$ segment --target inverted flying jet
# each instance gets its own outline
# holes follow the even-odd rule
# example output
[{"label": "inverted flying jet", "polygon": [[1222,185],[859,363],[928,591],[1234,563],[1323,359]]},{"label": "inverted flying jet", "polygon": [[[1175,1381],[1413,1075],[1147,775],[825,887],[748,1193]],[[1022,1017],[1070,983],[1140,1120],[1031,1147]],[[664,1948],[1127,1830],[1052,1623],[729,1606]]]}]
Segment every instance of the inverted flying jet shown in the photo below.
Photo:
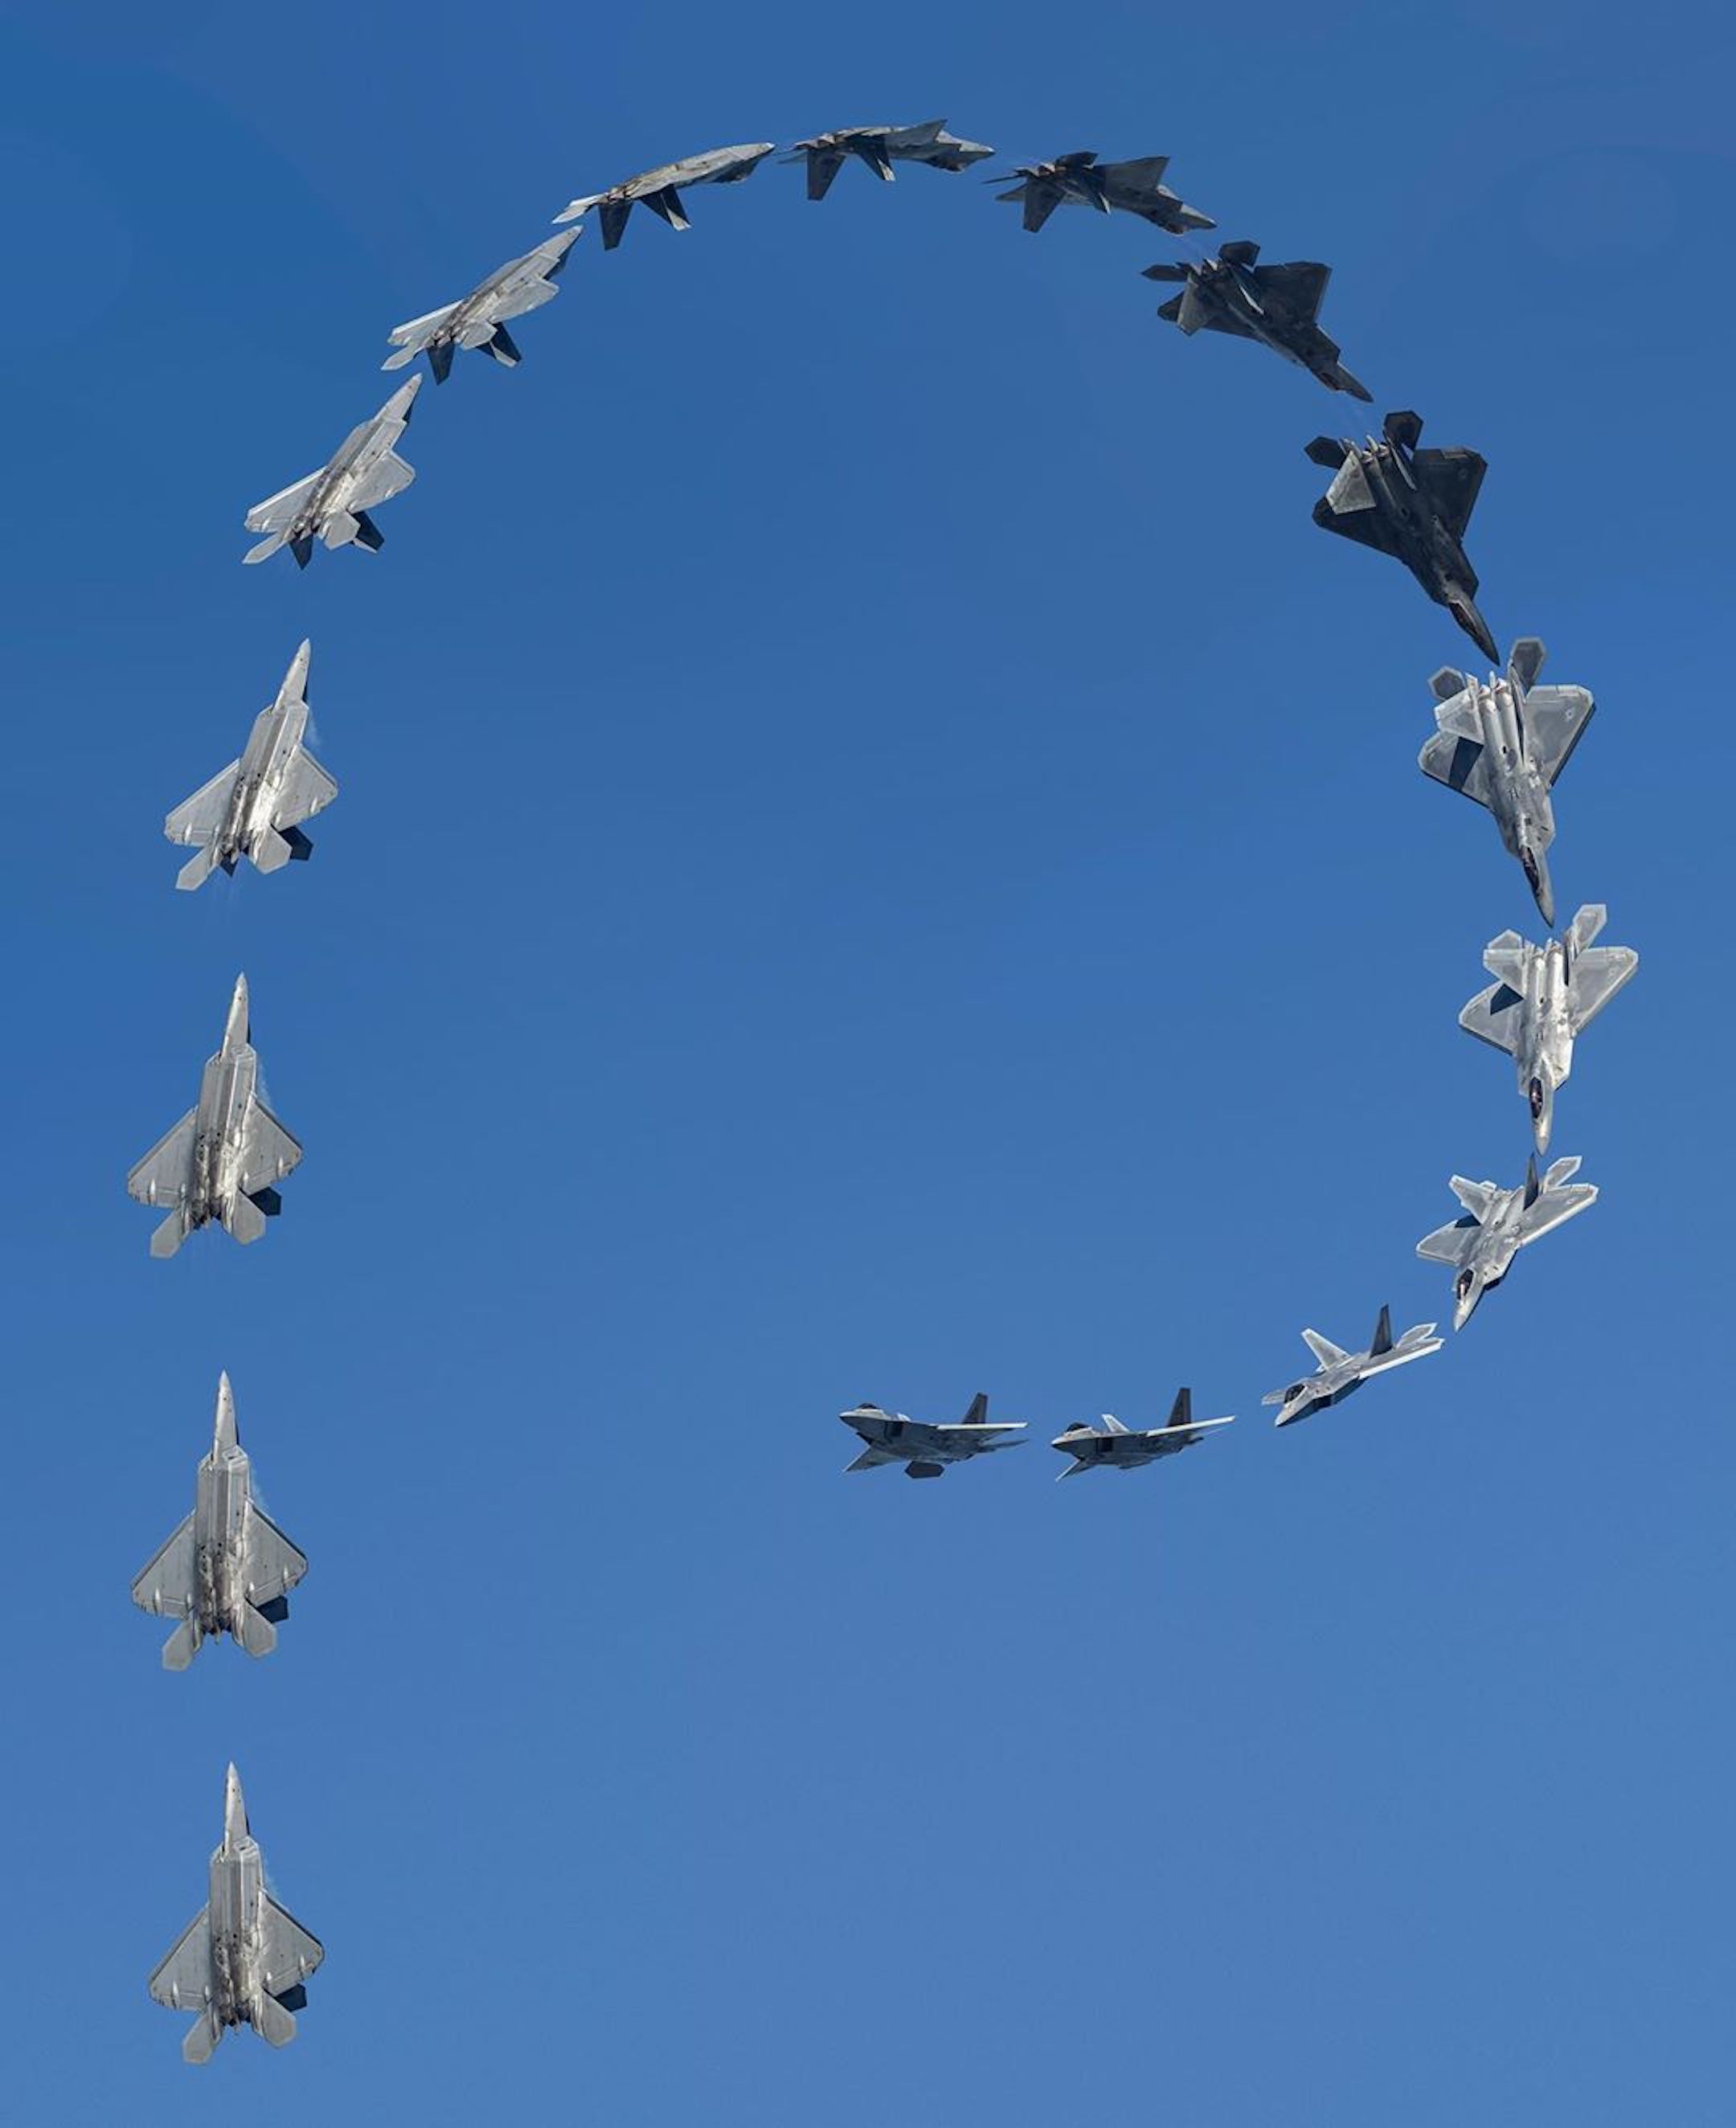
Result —
[{"label": "inverted flying jet", "polygon": [[1306,456],[1322,467],[1337,469],[1329,489],[1313,508],[1315,525],[1401,560],[1431,599],[1448,607],[1465,632],[1493,659],[1496,653],[1493,639],[1474,601],[1479,582],[1462,544],[1487,467],[1481,454],[1465,448],[1417,449],[1422,424],[1420,416],[1406,410],[1386,416],[1383,440],[1370,437],[1360,446],[1353,439],[1315,438],[1306,448]]},{"label": "inverted flying jet", "polygon": [[988,1397],[981,1392],[974,1397],[963,1420],[956,1424],[932,1424],[916,1422],[868,1403],[839,1414],[841,1421],[857,1432],[866,1446],[846,1470],[863,1470],[902,1461],[908,1478],[939,1478],[947,1465],[1018,1443],[1025,1429],[1025,1423],[991,1423],[987,1421]]},{"label": "inverted flying jet", "polygon": [[183,2059],[193,2064],[208,2062],[227,2029],[250,2024],[274,2048],[286,2045],[296,2035],[295,2012],[306,2007],[305,1982],[323,1960],[323,1945],[273,1898],[266,1887],[261,1850],[250,1831],[239,1775],[231,1763],[226,1775],[223,1838],[210,1860],[207,1902],[151,1975],[148,1988],[152,1999],[164,2007],[200,2013],[183,2043]]},{"label": "inverted flying jet", "polygon": [[673,229],[683,231],[690,226],[679,195],[682,188],[702,183],[730,184],[743,182],[774,148],[774,143],[764,142],[719,148],[647,171],[602,193],[575,198],[554,219],[559,224],[579,219],[594,207],[599,209],[604,249],[614,249],[619,244],[633,206],[641,202]]},{"label": "inverted flying jet", "polygon": [[[996,196],[1001,201],[1022,202],[1024,229],[1033,232],[1040,230],[1058,205],[1084,205],[1105,214],[1117,210],[1132,214],[1177,235],[1213,227],[1215,221],[1183,202],[1161,182],[1170,158],[1153,156],[1114,163],[1101,163],[1094,151],[1075,151],[1049,161],[1015,169],[1018,183]],[[988,182],[998,184],[1006,181],[998,176]]]},{"label": "inverted flying jet", "polygon": [[266,1107],[258,1093],[259,1058],[249,1039],[249,993],[245,975],[236,980],[221,1048],[204,1066],[197,1103],[133,1169],[127,1177],[128,1194],[137,1202],[169,1209],[151,1238],[151,1256],[172,1257],[190,1233],[215,1218],[240,1243],[255,1242],[282,1206],[275,1185],[302,1161],[302,1148]]},{"label": "inverted flying jet", "polygon": [[305,692],[312,644],[303,640],[274,699],[256,718],[243,754],[166,817],[164,832],[171,843],[197,851],[176,876],[178,890],[196,890],[216,867],[232,876],[240,858],[245,855],[262,873],[273,872],[295,858],[306,859],[313,846],[298,824],[323,810],[336,796],[338,786],[303,745],[310,710]]},{"label": "inverted flying jet", "polygon": [[992,148],[949,135],[944,118],[908,127],[872,126],[835,130],[794,144],[793,152],[782,159],[786,163],[806,162],[807,174],[806,195],[810,200],[822,200],[846,160],[854,156],[885,182],[893,182],[895,161],[920,162],[940,169],[957,173],[994,154]]},{"label": "inverted flying jet", "polygon": [[1591,691],[1577,686],[1535,685],[1546,652],[1538,638],[1515,641],[1505,672],[1480,682],[1453,668],[1442,668],[1432,679],[1438,733],[1421,748],[1418,763],[1425,774],[1486,807],[1494,817],[1505,848],[1520,860],[1545,923],[1554,923],[1554,900],[1545,857],[1556,834],[1551,793],[1595,711]]},{"label": "inverted flying jet", "polygon": [[1179,1391],[1165,1426],[1143,1431],[1130,1430],[1111,1414],[1104,1414],[1101,1430],[1083,1423],[1070,1427],[1050,1444],[1073,1459],[1058,1477],[1057,1482],[1088,1470],[1110,1468],[1129,1470],[1180,1451],[1201,1440],[1207,1431],[1234,1423],[1230,1417],[1195,1421],[1191,1415],[1191,1389],[1184,1386]]},{"label": "inverted flying jet", "polygon": [[1564,935],[1539,947],[1510,929],[1491,941],[1483,954],[1484,966],[1498,981],[1466,1004],[1458,1022],[1467,1032],[1515,1058],[1520,1089],[1529,1104],[1537,1151],[1548,1148],[1554,1093],[1570,1076],[1575,1039],[1638,971],[1638,954],[1631,948],[1595,945],[1608,919],[1603,905],[1586,905],[1580,910]]},{"label": "inverted flying jet", "polygon": [[1284,1427],[1343,1401],[1370,1377],[1439,1351],[1444,1341],[1434,1335],[1436,1326],[1432,1323],[1413,1326],[1395,1342],[1392,1333],[1390,1307],[1383,1305],[1369,1348],[1354,1354],[1339,1347],[1310,1328],[1301,1333],[1319,1365],[1316,1373],[1263,1396],[1263,1404],[1281,1406],[1275,1426]]},{"label": "inverted flying jet", "polygon": [[132,1601],[146,1612],[181,1621],[162,1651],[164,1667],[176,1671],[187,1670],[205,1639],[229,1634],[254,1658],[269,1654],[276,1645],[276,1628],[288,1615],[288,1593],[307,1573],[307,1560],[259,1508],[252,1496],[250,1460],[239,1442],[232,1392],[226,1371],[219,1379],[212,1448],[197,1466],[194,1508],[132,1583]]},{"label": "inverted flying jet", "polygon": [[1466,1210],[1458,1221],[1435,1231],[1417,1244],[1417,1256],[1456,1268],[1454,1329],[1463,1328],[1484,1293],[1503,1282],[1519,1250],[1589,1208],[1597,1199],[1597,1187],[1572,1181],[1581,1164],[1578,1157],[1557,1159],[1539,1180],[1534,1155],[1529,1160],[1525,1182],[1511,1189],[1453,1176],[1448,1185]]},{"label": "inverted flying jet", "polygon": [[1251,241],[1223,244],[1217,255],[1201,263],[1158,264],[1144,269],[1147,279],[1181,285],[1182,292],[1160,307],[1158,315],[1191,336],[1202,329],[1253,340],[1309,372],[1322,384],[1367,402],[1372,395],[1339,362],[1339,349],[1315,321],[1332,269],[1311,261],[1257,266],[1259,246]]},{"label": "inverted flying jet", "polygon": [[307,567],[316,538],[331,549],[354,543],[376,552],[384,541],[367,511],[404,491],[415,479],[415,471],[394,449],[410,421],[413,402],[422,380],[418,375],[397,389],[376,414],[352,430],[324,466],[250,510],[245,529],[268,534],[242,557],[245,563],[259,563],[287,545],[299,567]]},{"label": "inverted flying jet", "polygon": [[506,323],[553,300],[559,292],[554,282],[584,226],[582,222],[496,270],[462,300],[394,328],[388,337],[397,350],[380,365],[388,372],[405,367],[425,353],[436,384],[445,382],[457,349],[482,350],[505,366],[516,366],[522,358]]}]

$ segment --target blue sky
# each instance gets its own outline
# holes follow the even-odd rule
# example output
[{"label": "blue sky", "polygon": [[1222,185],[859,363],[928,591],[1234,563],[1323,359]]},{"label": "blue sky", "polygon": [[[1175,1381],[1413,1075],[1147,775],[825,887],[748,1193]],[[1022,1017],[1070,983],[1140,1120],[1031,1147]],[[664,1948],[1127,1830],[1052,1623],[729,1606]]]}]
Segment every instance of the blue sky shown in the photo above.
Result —
[{"label": "blue sky", "polygon": [[[11,2121],[832,2124],[1713,2122],[1728,2111],[1728,27],[1711,7],[10,9],[1,26],[12,1212],[4,2114]],[[664,158],[881,117],[944,114],[1009,159],[1168,152],[1183,196],[1269,258],[1334,268],[1324,322],[1386,406],[1486,454],[1470,546],[1502,644],[1535,632],[1598,720],[1559,786],[1557,891],[1640,948],[1558,1109],[1555,1150],[1584,1155],[1596,1211],[1545,1244],[1439,1358],[1282,1437],[1258,1397],[1296,1373],[1302,1323],[1362,1343],[1383,1299],[1400,1325],[1449,1312],[1445,1273],[1412,1256],[1455,1171],[1510,1181],[1529,1142],[1504,1062],[1453,1025],[1529,900],[1490,823],[1414,768],[1429,673],[1470,648],[1396,568],[1320,535],[1303,451],[1360,412],[1258,350],[1155,322],[1139,273],[1177,247],[1130,219],[1061,213],[1037,239],[975,176],[844,171],[823,207],[771,164],[606,256],[593,230],[517,372],[465,358],[414,422],[415,490],[382,511],[379,556],[242,572],[242,517],[387,396],[386,332],[538,240],[560,205]],[[226,1760],[286,1903],[325,1940],[298,2044],[280,2057],[246,2035],[195,2075],[145,1977],[202,1898]],[[268,1504],[312,1558],[278,1655],[250,1665],[227,1645],[174,1679],[130,1577],[189,1505],[220,1367]],[[270,1097],[307,1157],[245,1253],[200,1236],[173,1265],[148,1256],[126,1168],[190,1101],[244,967]],[[177,896],[160,816],[238,749],[298,640],[311,638],[317,751],[342,785],[311,864]],[[850,1404],[1029,1420],[1032,1445],[938,1484],[844,1478]],[[1057,1491],[1044,1442],[1103,1409],[1155,1423],[1177,1385],[1241,1423],[1177,1465]]]}]

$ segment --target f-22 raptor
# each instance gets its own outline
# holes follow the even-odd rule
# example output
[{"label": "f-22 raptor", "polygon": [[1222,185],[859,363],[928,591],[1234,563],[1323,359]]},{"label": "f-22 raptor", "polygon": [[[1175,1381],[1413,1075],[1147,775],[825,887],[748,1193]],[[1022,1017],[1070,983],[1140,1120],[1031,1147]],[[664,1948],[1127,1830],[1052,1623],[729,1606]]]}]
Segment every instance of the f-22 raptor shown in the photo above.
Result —
[{"label": "f-22 raptor", "polygon": [[634,204],[642,203],[678,232],[690,227],[680,197],[681,188],[703,183],[731,184],[745,181],[776,144],[762,142],[718,148],[639,174],[600,194],[576,197],[554,219],[559,224],[580,219],[593,207],[599,209],[603,247],[609,251],[618,246]]},{"label": "f-22 raptor", "polygon": [[1570,1076],[1575,1040],[1638,970],[1639,956],[1631,948],[1595,945],[1608,919],[1604,905],[1582,906],[1563,936],[1539,947],[1509,929],[1493,939],[1483,954],[1484,966],[1498,981],[1467,1003],[1458,1017],[1467,1033],[1515,1057],[1520,1091],[1528,1101],[1537,1152],[1547,1151],[1551,1131],[1554,1094]]},{"label": "f-22 raptor", "polygon": [[1225,243],[1217,255],[1201,263],[1157,264],[1145,269],[1144,278],[1181,285],[1182,292],[1160,307],[1158,315],[1191,336],[1202,329],[1254,340],[1308,372],[1325,386],[1367,402],[1372,396],[1339,362],[1339,348],[1317,324],[1318,311],[1330,278],[1330,268],[1311,261],[1256,265],[1260,246],[1249,241]]},{"label": "f-22 raptor", "polygon": [[1101,1430],[1083,1423],[1070,1427],[1049,1445],[1074,1459],[1058,1476],[1057,1483],[1088,1470],[1111,1468],[1125,1470],[1137,1468],[1195,1445],[1210,1430],[1234,1423],[1230,1416],[1196,1421],[1192,1418],[1191,1389],[1185,1386],[1179,1390],[1165,1426],[1142,1431],[1130,1430],[1112,1414],[1104,1413]]},{"label": "f-22 raptor", "polygon": [[1487,467],[1481,454],[1465,448],[1417,449],[1423,421],[1413,411],[1390,412],[1385,418],[1383,440],[1370,437],[1360,446],[1350,439],[1318,437],[1305,448],[1313,463],[1337,471],[1328,492],[1314,506],[1315,525],[1401,560],[1431,599],[1449,608],[1458,624],[1492,660],[1496,654],[1493,639],[1474,601],[1479,581],[1462,544]]},{"label": "f-22 raptor", "polygon": [[1439,1351],[1444,1341],[1434,1336],[1434,1323],[1415,1325],[1395,1342],[1392,1333],[1390,1307],[1383,1305],[1370,1347],[1364,1352],[1349,1353],[1310,1328],[1301,1333],[1319,1364],[1317,1373],[1263,1397],[1263,1404],[1281,1406],[1275,1426],[1284,1427],[1343,1401],[1371,1376]]},{"label": "f-22 raptor", "polygon": [[1541,640],[1528,637],[1515,642],[1505,672],[1482,683],[1453,668],[1442,668],[1432,679],[1438,733],[1420,750],[1419,765],[1425,774],[1487,808],[1496,822],[1505,848],[1520,860],[1545,923],[1554,924],[1554,900],[1545,857],[1556,833],[1551,792],[1593,715],[1596,704],[1589,690],[1567,686],[1539,687],[1534,683],[1546,654]]},{"label": "f-22 raptor", "polygon": [[980,1392],[973,1398],[962,1422],[954,1424],[924,1423],[867,1403],[839,1414],[841,1421],[857,1432],[865,1445],[861,1454],[845,1468],[849,1473],[902,1461],[911,1479],[938,1478],[949,1465],[1016,1444],[1026,1428],[1024,1423],[990,1423],[987,1419],[988,1398]]},{"label": "f-22 raptor", "polygon": [[187,1670],[205,1639],[229,1634],[253,1657],[264,1656],[276,1646],[276,1628],[288,1615],[288,1594],[307,1574],[307,1560],[253,1501],[250,1461],[239,1442],[232,1391],[226,1372],[220,1375],[212,1449],[197,1466],[195,1507],[132,1584],[131,1600],[145,1612],[181,1620],[163,1650],[163,1666],[174,1671]]},{"label": "f-22 raptor", "polygon": [[384,541],[367,511],[406,490],[416,477],[414,469],[393,449],[409,424],[414,400],[422,381],[419,375],[398,388],[376,414],[351,430],[325,466],[251,508],[245,519],[245,530],[268,534],[243,556],[244,563],[257,563],[287,546],[300,568],[307,567],[316,538],[331,549],[354,543],[376,552]]},{"label": "f-22 raptor", "polygon": [[249,992],[245,975],[236,981],[221,1047],[204,1066],[197,1103],[128,1174],[127,1192],[138,1203],[170,1209],[150,1240],[153,1257],[172,1257],[191,1233],[215,1218],[240,1243],[255,1242],[282,1207],[275,1185],[302,1161],[302,1148],[266,1107],[258,1093],[259,1058],[249,1039]]},{"label": "f-22 raptor", "polygon": [[869,126],[837,129],[794,144],[793,151],[782,159],[787,163],[806,162],[807,175],[806,196],[811,202],[823,199],[847,159],[856,158],[884,182],[893,182],[895,161],[919,162],[944,171],[958,172],[995,153],[991,147],[953,137],[944,131],[946,121],[942,118],[907,127]]},{"label": "f-22 raptor", "polygon": [[195,891],[216,867],[232,876],[240,857],[246,856],[262,873],[311,855],[312,845],[298,824],[323,810],[338,795],[336,783],[303,744],[309,713],[306,689],[312,644],[303,640],[274,699],[256,718],[243,754],[166,817],[164,832],[171,843],[197,849],[177,876],[177,889]]},{"label": "f-22 raptor", "polygon": [[323,1961],[321,1944],[275,1900],[266,1887],[260,1847],[250,1834],[240,1779],[232,1763],[226,1775],[223,1840],[210,1858],[207,1902],[151,1975],[148,1988],[153,2000],[164,2007],[200,2012],[183,2044],[183,2059],[194,2065],[209,2061],[227,2029],[250,2025],[274,2048],[286,2045],[297,2035],[294,2013],[306,2006],[305,1981]]},{"label": "f-22 raptor", "polygon": [[1534,1154],[1522,1185],[1504,1189],[1490,1181],[1476,1182],[1455,1175],[1448,1185],[1466,1210],[1458,1221],[1435,1231],[1416,1245],[1418,1256],[1456,1267],[1454,1329],[1463,1328],[1484,1293],[1503,1282],[1519,1250],[1591,1206],[1599,1194],[1596,1186],[1572,1181],[1581,1163],[1578,1157],[1558,1158],[1539,1180]]},{"label": "f-22 raptor", "polygon": [[449,373],[456,349],[482,350],[505,366],[516,366],[522,358],[506,323],[552,301],[559,292],[554,279],[566,263],[568,252],[583,233],[583,222],[498,268],[463,299],[394,328],[388,336],[397,350],[380,365],[387,372],[403,368],[425,353],[436,384],[443,383]]},{"label": "f-22 raptor", "polygon": [[[1094,151],[1074,151],[1044,163],[1017,167],[1013,173],[1020,182],[996,196],[1002,202],[1023,203],[1023,229],[1032,233],[1041,229],[1056,207],[1064,204],[1086,205],[1105,215],[1116,210],[1133,214],[1175,235],[1215,227],[1213,220],[1187,204],[1161,182],[1171,159],[1156,156],[1101,164]],[[997,185],[1006,183],[1004,176],[986,181]]]}]

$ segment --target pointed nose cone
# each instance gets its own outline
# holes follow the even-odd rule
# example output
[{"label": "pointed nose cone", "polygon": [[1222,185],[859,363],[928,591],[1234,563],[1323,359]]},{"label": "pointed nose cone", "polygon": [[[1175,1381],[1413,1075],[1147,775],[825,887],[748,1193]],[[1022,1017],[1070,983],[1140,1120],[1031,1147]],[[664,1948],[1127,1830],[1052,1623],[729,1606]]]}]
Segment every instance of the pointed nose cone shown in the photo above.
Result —
[{"label": "pointed nose cone", "polygon": [[245,1045],[248,1040],[250,1024],[250,1000],[247,981],[244,974],[238,976],[228,1013],[224,1037],[225,1049],[232,1049]]},{"label": "pointed nose cone", "polygon": [[1553,1123],[1553,1087],[1546,1078],[1540,1076],[1532,1080],[1529,1091],[1529,1100],[1534,1126],[1534,1138],[1537,1152],[1542,1153],[1548,1150]]},{"label": "pointed nose cone", "polygon": [[1453,1326],[1455,1332],[1461,1331],[1474,1313],[1482,1296],[1482,1284],[1473,1279],[1470,1283],[1456,1289]]},{"label": "pointed nose cone", "polygon": [[407,422],[410,419],[414,401],[423,380],[421,373],[417,372],[391,397],[382,412],[392,418]]},{"label": "pointed nose cone", "polygon": [[1532,889],[1536,905],[1545,922],[1553,928],[1555,919],[1555,908],[1552,883],[1542,852],[1528,845],[1520,849],[1520,861]]},{"label": "pointed nose cone", "polygon": [[224,1845],[232,1849],[249,1837],[249,1827],[240,1781],[236,1768],[231,1761],[228,1767],[226,1777],[224,1813]]},{"label": "pointed nose cone", "polygon": [[300,701],[305,698],[311,655],[311,639],[304,639],[296,653],[279,691],[279,701],[285,703]]},{"label": "pointed nose cone", "polygon": [[238,1447],[238,1435],[235,1406],[231,1384],[226,1370],[221,1374],[216,1398],[213,1447],[213,1456],[220,1457]]}]

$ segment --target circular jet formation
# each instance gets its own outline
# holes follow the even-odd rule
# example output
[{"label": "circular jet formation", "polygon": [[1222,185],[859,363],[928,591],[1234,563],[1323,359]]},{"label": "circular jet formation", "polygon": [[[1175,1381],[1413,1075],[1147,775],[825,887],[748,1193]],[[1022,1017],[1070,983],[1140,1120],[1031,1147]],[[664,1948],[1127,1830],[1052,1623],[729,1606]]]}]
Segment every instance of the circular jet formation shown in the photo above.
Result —
[{"label": "circular jet formation", "polygon": [[[1598,1194],[1568,1157],[1538,1172],[1577,1037],[1638,969],[1637,952],[1598,944],[1607,910],[1587,904],[1560,935],[1536,944],[1509,929],[1491,942],[1482,957],[1493,981],[1459,1014],[1464,1029],[1512,1057],[1535,1148],[1517,1185],[1450,1178],[1463,1214],[1418,1243],[1417,1255],[1453,1271],[1453,1328],[1460,1329],[1524,1247],[1591,1206]],[[1547,855],[1555,834],[1552,793],[1596,706],[1583,686],[1539,684],[1544,647],[1524,637],[1486,680],[1447,667],[1433,677],[1435,729],[1418,757],[1424,774],[1486,808],[1525,877],[1545,926],[1556,921]],[[229,1636],[255,1658],[270,1653],[308,1560],[256,1504],[227,1373],[219,1377],[212,1446],[196,1468],[194,1508],[132,1584],[134,1603],[176,1623],[162,1661],[183,1671],[207,1641]],[[250,2025],[274,2046],[290,2040],[323,1948],[269,1892],[234,1765],[226,1773],[222,1840],[210,1858],[210,1900],[150,1978],[155,2001],[197,2015],[182,2051],[203,2063],[230,2027]],[[235,982],[219,1047],[203,1067],[195,1104],[127,1176],[129,1195],[163,1213],[150,1252],[165,1258],[213,1221],[244,1245],[262,1237],[302,1147],[262,1100],[245,976]],[[1496,644],[1475,602],[1479,582],[1463,544],[1486,467],[1473,449],[1422,448],[1417,414],[1387,413],[1379,437],[1314,439],[1306,454],[1334,477],[1313,511],[1316,525],[1399,561],[1494,663]],[[573,199],[554,219],[561,232],[499,268],[461,298],[392,330],[387,371],[425,358],[437,386],[466,349],[512,368],[522,359],[508,325],[554,299],[557,279],[593,212],[611,251],[640,204],[675,231],[689,228],[683,192],[745,182],[775,146],[762,141],[707,150]],[[303,641],[239,756],[166,817],[164,835],[191,854],[174,883],[188,892],[245,859],[266,873],[312,853],[302,825],[335,800],[339,786],[306,748],[311,644]],[[1328,389],[1371,400],[1317,320],[1331,269],[1314,261],[1261,264],[1258,245],[1237,240],[1208,255],[1149,267],[1145,277],[1179,288],[1158,314],[1190,338],[1203,330],[1249,340],[1306,370]],[[384,541],[370,513],[409,487],[416,472],[399,452],[423,379],[415,375],[345,437],[323,465],[247,511],[250,564],[286,549],[305,568],[317,544],[378,550]],[[992,179],[1034,234],[1063,205],[1134,216],[1183,239],[1216,226],[1164,184],[1167,156],[1111,162],[1075,150]],[[899,1464],[915,1480],[1022,1442],[1024,1423],[992,1422],[980,1392],[955,1423],[918,1421],[867,1401],[839,1414],[863,1444],[849,1471]],[[901,162],[959,173],[996,152],[930,122],[840,128],[797,142],[783,160],[805,165],[808,199],[820,202],[850,160],[891,183]],[[1433,1323],[1395,1335],[1384,1305],[1367,1347],[1353,1352],[1305,1329],[1315,1370],[1265,1396],[1282,1428],[1341,1402],[1370,1379],[1441,1350]],[[1051,1442],[1068,1460],[1060,1476],[1141,1468],[1196,1445],[1231,1418],[1196,1419],[1184,1386],[1163,1426],[1131,1429],[1113,1416],[1068,1427]]]}]

